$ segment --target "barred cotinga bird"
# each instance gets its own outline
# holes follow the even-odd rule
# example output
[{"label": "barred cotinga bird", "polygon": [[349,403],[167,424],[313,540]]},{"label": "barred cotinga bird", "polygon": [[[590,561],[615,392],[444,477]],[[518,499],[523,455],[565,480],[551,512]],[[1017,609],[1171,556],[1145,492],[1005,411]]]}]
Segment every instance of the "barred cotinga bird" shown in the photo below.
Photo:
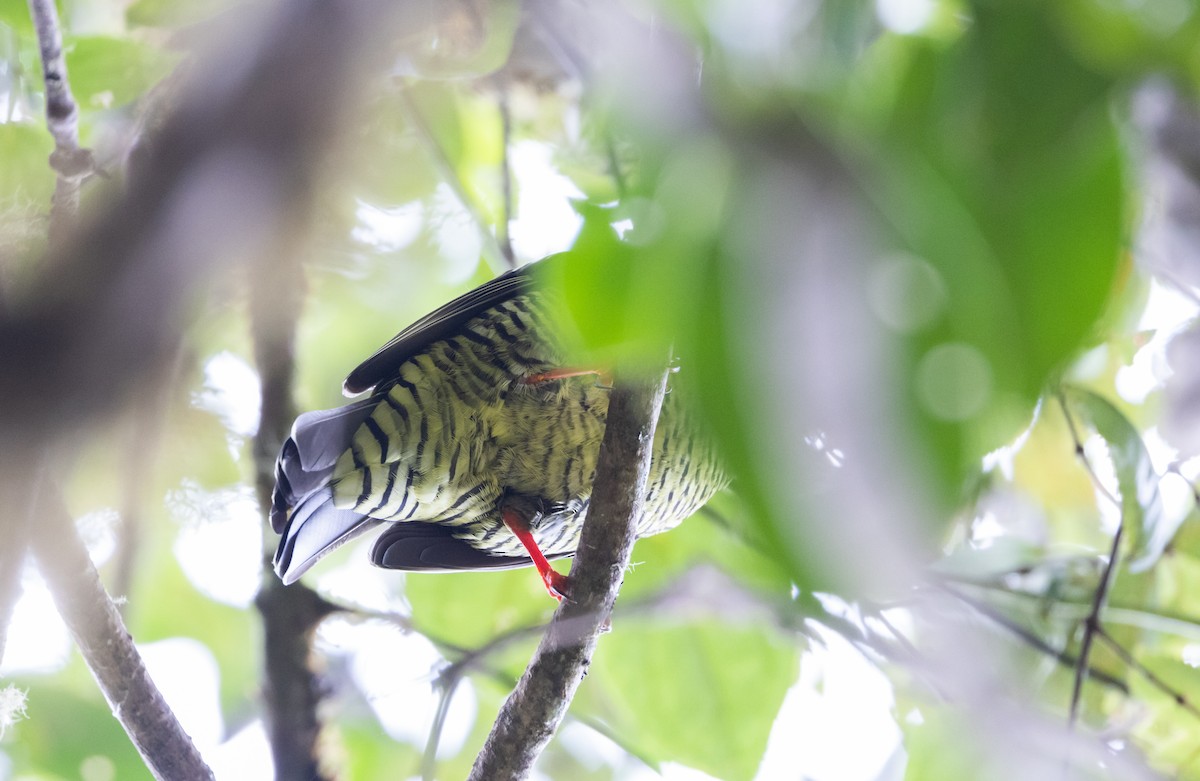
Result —
[{"label": "barred cotinga bird", "polygon": [[[439,571],[512,568],[534,564],[551,594],[561,599],[570,585],[547,561],[575,553],[588,506],[609,401],[602,371],[569,365],[550,313],[551,294],[541,283],[537,268],[561,261],[549,259],[507,273],[449,303],[404,330],[349,375],[344,384],[346,394],[372,393],[344,407],[300,415],[278,458],[271,521],[282,538],[274,561],[277,574],[289,585],[332,549],[376,526],[385,527],[370,555],[377,566],[404,570]],[[657,428],[644,510],[637,531],[641,537],[671,529],[698,509],[727,482],[716,453],[678,392],[667,393]]]}]

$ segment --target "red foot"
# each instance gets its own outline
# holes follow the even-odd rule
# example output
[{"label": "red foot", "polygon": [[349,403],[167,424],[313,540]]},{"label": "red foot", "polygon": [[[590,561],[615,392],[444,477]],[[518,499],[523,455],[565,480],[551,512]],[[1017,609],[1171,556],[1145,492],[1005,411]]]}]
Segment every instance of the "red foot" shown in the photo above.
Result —
[{"label": "red foot", "polygon": [[560,573],[552,568],[548,568],[546,572],[541,573],[546,588],[550,595],[560,602],[565,598],[569,600],[571,582],[569,577]]},{"label": "red foot", "polygon": [[570,579],[553,569],[541,551],[531,531],[527,520],[514,507],[506,506],[501,508],[503,522],[517,537],[526,549],[539,573],[548,593],[558,601],[569,597]]}]

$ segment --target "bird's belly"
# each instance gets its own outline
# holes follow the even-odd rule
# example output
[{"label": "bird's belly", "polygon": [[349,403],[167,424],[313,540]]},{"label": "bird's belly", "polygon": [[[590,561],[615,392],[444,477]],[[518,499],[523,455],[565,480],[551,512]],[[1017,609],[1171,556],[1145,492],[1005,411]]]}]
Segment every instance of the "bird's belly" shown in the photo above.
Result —
[{"label": "bird's belly", "polygon": [[[498,509],[507,494],[539,499],[545,512],[530,525],[535,538],[546,555],[574,552],[587,510],[606,419],[609,392],[587,376],[526,385],[504,376],[489,387],[463,374],[436,370],[435,357],[419,356],[403,366],[401,376],[353,437],[352,445],[340,458],[333,483],[335,504],[386,521],[435,523],[457,527],[456,536],[474,547],[499,556],[525,556],[521,543],[504,525]],[[669,394],[657,433],[643,516],[638,527],[639,537],[670,529],[701,506],[725,481],[716,471],[716,459],[707,444],[694,438]]]}]

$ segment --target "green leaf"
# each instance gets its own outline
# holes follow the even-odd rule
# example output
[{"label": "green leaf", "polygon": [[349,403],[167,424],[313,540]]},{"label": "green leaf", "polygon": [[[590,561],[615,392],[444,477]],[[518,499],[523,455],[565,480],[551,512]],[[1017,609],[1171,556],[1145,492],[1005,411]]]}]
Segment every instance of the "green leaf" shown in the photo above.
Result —
[{"label": "green leaf", "polygon": [[48,158],[54,147],[53,140],[43,126],[20,123],[0,124],[0,210],[35,204],[48,212],[50,197],[54,188],[54,174],[49,165]]},{"label": "green leaf", "polygon": [[8,26],[17,32],[26,35],[33,35],[33,27],[27,0],[0,0],[0,22]]},{"label": "green leaf", "polygon": [[1194,699],[1194,694],[1200,687],[1200,670],[1182,661],[1178,655],[1168,656],[1156,654],[1139,659],[1149,673],[1168,688],[1170,692],[1165,692],[1150,683],[1145,675],[1133,675],[1130,680],[1134,695],[1139,701],[1158,706],[1146,709],[1147,718],[1140,719],[1134,729],[1140,744],[1148,747],[1152,764],[1178,778],[1195,778],[1200,776],[1200,769],[1197,765],[1196,747],[1200,737],[1200,723],[1193,714],[1177,706],[1173,693],[1183,693],[1191,703]]},{"label": "green leaf", "polygon": [[126,23],[132,27],[142,26],[153,27],[176,27],[198,23],[213,18],[234,5],[233,0],[137,0],[127,7],[125,14]]},{"label": "green leaf", "polygon": [[[113,771],[109,778],[134,779],[149,779],[150,775],[137,751],[86,673],[77,677],[88,685],[80,687],[72,686],[64,675],[52,680],[32,678],[15,682],[19,687],[28,691],[27,719],[13,727],[12,740],[6,740],[4,750],[13,760],[14,778],[25,778],[28,772],[36,778],[79,779],[83,762],[98,764]],[[82,660],[76,657],[71,667],[83,668]]]},{"label": "green leaf", "polygon": [[600,689],[612,708],[619,733],[630,737],[654,759],[677,761],[729,781],[753,778],[764,752],[769,732],[789,686],[796,681],[799,654],[792,642],[760,629],[705,622],[666,626],[620,621],[599,645],[585,687]]},{"label": "green leaf", "polygon": [[106,108],[123,105],[136,99],[169,73],[177,57],[160,49],[127,39],[101,36],[70,38],[66,46],[67,68],[74,96],[81,107]]},{"label": "green leaf", "polygon": [[1121,495],[1123,524],[1135,534],[1128,566],[1133,573],[1146,571],[1156,562],[1175,533],[1176,528],[1165,523],[1159,488],[1159,479],[1144,443],[1138,431],[1122,413],[1108,401],[1094,393],[1077,387],[1064,390],[1071,409],[1088,423],[1107,442],[1109,455],[1115,470]]},{"label": "green leaf", "polygon": [[[413,621],[419,630],[437,640],[450,642],[466,647],[478,647],[506,631],[547,621],[553,612],[555,602],[546,592],[533,567],[499,572],[409,573],[405,575],[405,594],[412,606]],[[565,571],[564,563],[558,562],[557,568]]]},{"label": "green leaf", "polygon": [[904,744],[908,759],[904,778],[908,781],[956,781],[967,778],[991,781],[1003,777],[985,763],[979,747],[981,742],[957,712],[934,705],[923,705],[918,712],[914,711],[901,723],[905,735]]},{"label": "green leaf", "polygon": [[1114,81],[1083,58],[1041,4],[1022,2],[977,3],[973,25],[953,44],[915,37],[892,41],[862,69],[859,99],[870,95],[879,135],[867,141],[864,161],[872,179],[866,192],[879,212],[887,243],[926,264],[944,287],[944,308],[921,329],[903,333],[905,372],[916,377],[924,361],[943,345],[964,345],[986,366],[986,402],[971,414],[942,416],[921,388],[952,387],[953,373],[944,371],[923,386],[912,381],[914,419],[938,466],[943,497],[956,499],[964,476],[975,471],[980,456],[1014,435],[1046,384],[1086,342],[1115,285],[1128,223],[1120,135],[1109,110]]}]

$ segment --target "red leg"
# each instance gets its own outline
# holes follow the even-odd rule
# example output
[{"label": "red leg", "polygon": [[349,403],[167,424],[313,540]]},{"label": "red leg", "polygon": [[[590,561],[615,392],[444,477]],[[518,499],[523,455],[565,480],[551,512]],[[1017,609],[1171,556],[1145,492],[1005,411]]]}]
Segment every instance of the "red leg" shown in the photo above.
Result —
[{"label": "red leg", "polygon": [[539,548],[524,517],[516,510],[511,507],[503,507],[501,511],[503,522],[517,537],[526,549],[539,573],[548,592],[556,599],[560,601],[569,594],[570,581],[568,577],[554,570]]},{"label": "red leg", "polygon": [[603,369],[576,367],[561,367],[520,378],[519,383],[530,385],[562,379],[590,375],[596,375],[601,383],[607,386],[611,386],[612,382],[611,372]]}]

